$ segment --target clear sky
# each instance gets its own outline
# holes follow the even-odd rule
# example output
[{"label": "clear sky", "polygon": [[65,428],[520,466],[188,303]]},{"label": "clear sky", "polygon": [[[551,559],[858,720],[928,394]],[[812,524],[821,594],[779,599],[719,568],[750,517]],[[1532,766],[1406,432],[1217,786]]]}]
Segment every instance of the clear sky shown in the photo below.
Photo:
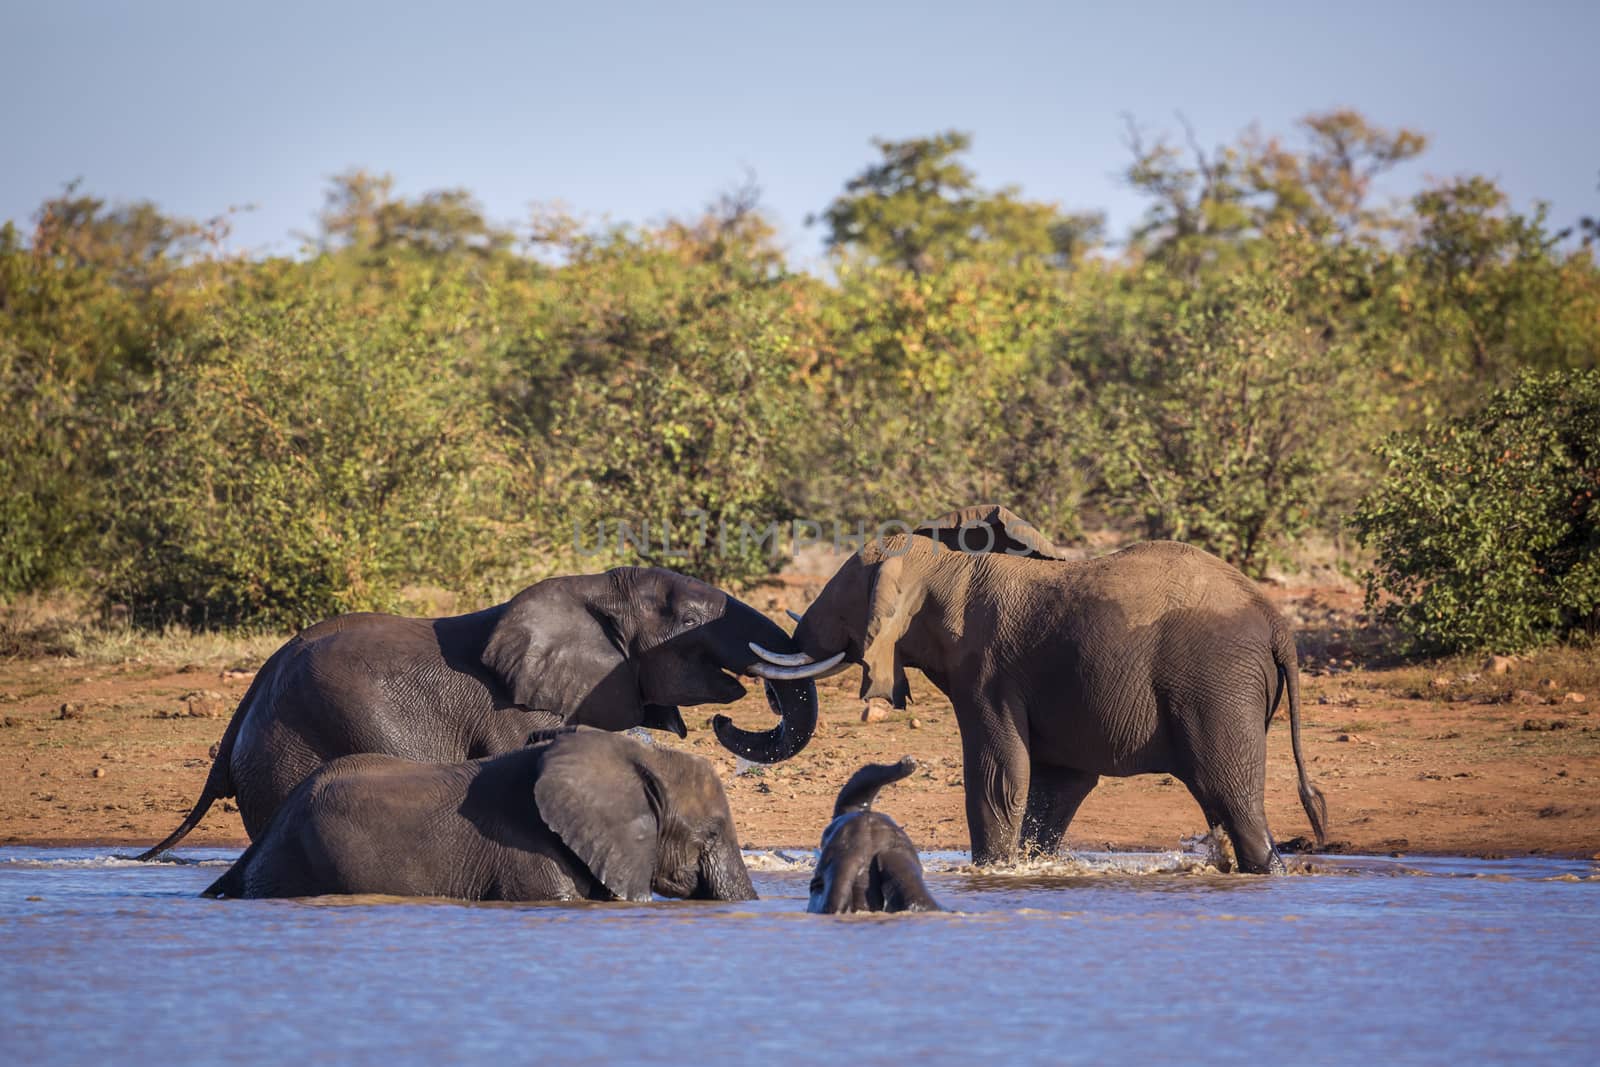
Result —
[{"label": "clear sky", "polygon": [[904,138],[956,127],[976,134],[973,162],[985,184],[1017,183],[1032,198],[1107,211],[1116,236],[1138,215],[1139,203],[1117,179],[1128,157],[1122,115],[1172,130],[1180,110],[1210,146],[1255,123],[1281,133],[1306,112],[1352,105],[1380,124],[1419,127],[1433,144],[1396,182],[1404,192],[1431,178],[1476,171],[1499,179],[1520,207],[1548,199],[1557,226],[1600,210],[1600,0],[1560,2],[1123,3],[920,2],[916,3],[563,3],[513,2],[356,3],[0,0],[0,218],[25,219],[70,178],[109,200],[149,198],[173,213],[204,218],[237,203],[255,207],[235,223],[235,246],[257,251],[294,252],[293,231],[311,231],[328,176],[354,166],[392,172],[402,193],[463,186],[479,196],[495,221],[521,223],[532,201],[559,201],[589,216],[641,222],[694,211],[752,170],[797,262],[815,260],[820,235],[804,225],[871,158],[870,137]]}]

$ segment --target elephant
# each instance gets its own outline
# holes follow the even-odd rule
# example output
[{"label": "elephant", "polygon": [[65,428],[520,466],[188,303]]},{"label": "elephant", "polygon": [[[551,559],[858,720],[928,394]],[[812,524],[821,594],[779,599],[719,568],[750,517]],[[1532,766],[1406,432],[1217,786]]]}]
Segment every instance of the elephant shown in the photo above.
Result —
[{"label": "elephant", "polygon": [[318,766],[339,756],[376,752],[424,762],[456,762],[505,753],[523,746],[533,732],[571,723],[620,730],[641,726],[687,733],[677,705],[734,702],[747,691],[734,675],[758,676],[781,723],[771,730],[747,733],[720,715],[714,725],[720,742],[747,759],[776,763],[803,749],[816,726],[817,702],[812,676],[837,664],[810,664],[792,653],[778,666],[756,656],[749,646],[756,641],[792,648],[785,630],[746,604],[703,582],[664,569],[624,567],[597,574],[550,578],[529,587],[508,602],[470,614],[431,619],[364,613],[338,616],[300,632],[270,657],[252,682],[223,734],[199,799],[175,832],[137,858],[149,860],[182,840],[218,798],[235,796],[247,834],[254,841],[292,789]]},{"label": "elephant", "polygon": [[742,858],[725,793],[709,760],[581,725],[545,732],[529,748],[465,763],[422,763],[380,754],[351,754],[322,765],[292,791],[262,834],[202,896],[252,899],[363,893],[499,901],[599,900],[648,901],[656,894],[678,898],[744,901],[756,896]]},{"label": "elephant", "polygon": [[809,912],[830,914],[862,912],[914,912],[943,910],[926,889],[916,847],[902,828],[889,816],[870,810],[880,788],[909,776],[917,770],[916,761],[907,756],[895,764],[867,764],[849,779],[837,797],[832,820],[823,833],[816,870],[810,885]]},{"label": "elephant", "polygon": [[1073,561],[1006,507],[983,505],[959,510],[916,529],[878,538],[847,559],[801,617],[794,638],[805,659],[839,654],[862,668],[861,697],[904,707],[908,692],[906,668],[917,667],[952,703],[962,739],[966,813],[973,858],[980,865],[1010,862],[1021,849],[1054,853],[1077,810],[1102,775],[1169,774],[1187,786],[1211,827],[1226,830],[1243,871],[1282,870],[1264,814],[1266,731],[1285,692],[1301,801],[1319,844],[1325,842],[1326,800],[1307,777],[1301,745],[1298,663],[1292,628],[1242,572],[1198,548],[1171,541],[1143,542],[1105,556]]}]

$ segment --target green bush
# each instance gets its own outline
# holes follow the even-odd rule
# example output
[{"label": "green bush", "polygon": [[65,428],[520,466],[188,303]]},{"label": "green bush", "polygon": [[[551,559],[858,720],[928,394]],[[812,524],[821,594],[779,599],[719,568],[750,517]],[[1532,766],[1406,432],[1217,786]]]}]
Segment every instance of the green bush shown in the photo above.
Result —
[{"label": "green bush", "polygon": [[1289,279],[1255,272],[1227,277],[1183,296],[1167,291],[1171,281],[1160,274],[1106,307],[1073,336],[1071,358],[1092,395],[1097,419],[1097,462],[1110,512],[1140,521],[1147,536],[1197,543],[1251,573],[1259,573],[1275,550],[1316,524],[1330,494],[1351,469],[1344,459],[1353,449],[1374,402],[1359,352],[1306,321],[1296,311]]},{"label": "green bush", "polygon": [[1600,370],[1522,375],[1513,386],[1493,394],[1478,411],[1422,431],[1392,435],[1377,450],[1389,467],[1381,484],[1360,503],[1353,520],[1362,542],[1373,548],[1377,559],[1367,578],[1367,604],[1401,626],[1419,649],[1430,651],[1485,649],[1516,651],[1595,629],[1600,617]]},{"label": "green bush", "polygon": [[513,499],[514,469],[502,450],[482,383],[461,336],[472,324],[470,295],[457,281],[422,274],[380,303],[355,302],[335,295],[320,266],[277,263],[259,268],[182,343],[160,353],[154,371],[115,414],[117,427],[108,461],[112,506],[107,591],[143,622],[300,626],[340,611],[391,608],[403,583],[433,581],[468,593],[481,590],[509,561],[519,526],[499,516]]},{"label": "green bush", "polygon": [[[560,529],[546,529],[548,536],[565,535],[583,558],[573,561],[586,570],[620,562],[665,566],[714,582],[747,581],[771,571],[780,542],[757,534],[741,535],[741,525],[757,530],[794,517],[784,489],[802,473],[794,468],[795,443],[803,429],[800,392],[794,379],[791,338],[781,304],[759,289],[732,292],[704,307],[684,306],[677,322],[661,331],[647,350],[622,358],[605,374],[588,374],[570,381],[543,444],[548,491],[546,513],[564,519]],[[628,522],[634,538],[619,544],[620,522]]]}]

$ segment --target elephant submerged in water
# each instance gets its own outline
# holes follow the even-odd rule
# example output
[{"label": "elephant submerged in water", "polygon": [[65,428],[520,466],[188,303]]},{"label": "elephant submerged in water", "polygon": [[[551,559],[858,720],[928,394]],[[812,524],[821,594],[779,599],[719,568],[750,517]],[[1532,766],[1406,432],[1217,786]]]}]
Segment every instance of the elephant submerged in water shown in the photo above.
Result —
[{"label": "elephant submerged in water", "polygon": [[340,756],[375,752],[423,762],[455,762],[506,753],[523,746],[534,732],[567,724],[621,730],[643,726],[686,733],[677,705],[734,702],[746,693],[736,674],[760,677],[781,723],[770,731],[746,733],[719,716],[716,733],[724,746],[761,763],[786,759],[806,746],[817,722],[816,690],[809,677],[833,667],[790,653],[786,664],[775,665],[752,653],[751,642],[782,650],[794,647],[785,631],[754,609],[706,583],[663,569],[624,567],[600,574],[554,578],[538,583],[506,603],[466,615],[431,620],[365,613],[340,616],[312,626],[287,642],[261,668],[225,730],[199,800],[177,830],[138,858],[149,859],[179,842],[218,798],[235,796],[250,839],[258,837],[293,788],[317,767]]},{"label": "elephant submerged in water", "polygon": [[755,899],[725,795],[709,761],[587,727],[568,727],[514,753],[461,764],[419,763],[372,753],[343,757],[317,769],[291,793],[263,833],[203,895],[218,897],[290,897],[364,893],[504,901],[593,900],[649,901],[653,895],[734,901]]},{"label": "elephant submerged in water", "polygon": [[809,912],[822,913],[942,911],[925,886],[917,850],[904,830],[887,815],[871,810],[878,793],[884,786],[903,779],[916,772],[917,763],[907,756],[895,764],[868,764],[856,772],[846,783],[836,799],[833,818],[822,837],[817,866],[810,885]]},{"label": "elephant submerged in water", "polygon": [[1285,693],[1301,800],[1319,844],[1325,837],[1325,802],[1306,775],[1301,746],[1297,657],[1291,626],[1241,572],[1199,549],[1173,542],[1145,542],[1101,558],[1067,562],[1038,531],[1002,507],[990,505],[960,510],[909,533],[880,538],[846,561],[803,615],[793,639],[808,659],[841,654],[862,667],[861,697],[903,707],[908,691],[905,670],[916,666],[952,701],[962,741],[967,820],[975,863],[1009,862],[1020,848],[1054,853],[1080,804],[1102,776],[1169,773],[1187,786],[1211,827],[1226,829],[1243,870],[1260,873],[1283,866],[1268,833],[1264,810],[1266,728]]}]

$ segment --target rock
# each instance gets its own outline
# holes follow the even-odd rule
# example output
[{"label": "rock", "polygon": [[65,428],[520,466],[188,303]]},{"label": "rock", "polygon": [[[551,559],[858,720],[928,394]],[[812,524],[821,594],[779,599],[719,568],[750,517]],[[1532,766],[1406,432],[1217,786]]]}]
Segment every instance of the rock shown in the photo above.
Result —
[{"label": "rock", "polygon": [[181,698],[185,706],[185,714],[194,718],[217,718],[223,713],[227,699],[223,694],[208,690],[198,690],[189,693]]},{"label": "rock", "polygon": [[1491,655],[1484,661],[1482,669],[1487,673],[1502,675],[1509,672],[1516,662],[1516,656]]},{"label": "rock", "polygon": [[1584,703],[1586,700],[1586,695],[1580,692],[1567,692],[1563,698],[1563,702],[1574,704]]},{"label": "rock", "polygon": [[891,710],[891,706],[888,701],[880,699],[874,699],[867,702],[862,711],[861,721],[869,723],[880,722],[887,719]]},{"label": "rock", "polygon": [[78,720],[86,718],[82,704],[68,702],[60,705],[56,718],[60,720]]},{"label": "rock", "polygon": [[1352,743],[1360,743],[1365,740],[1359,734],[1351,733],[1341,733],[1334,739],[1339,742]]},{"label": "rock", "polygon": [[21,721],[11,716],[4,716],[0,721],[0,728],[13,728],[21,725]]},{"label": "rock", "polygon": [[908,724],[910,729],[917,730],[921,729],[922,725],[919,719],[915,717],[910,719]]},{"label": "rock", "polygon": [[105,777],[107,773],[105,767],[96,767],[92,773],[92,777],[97,779]]}]

